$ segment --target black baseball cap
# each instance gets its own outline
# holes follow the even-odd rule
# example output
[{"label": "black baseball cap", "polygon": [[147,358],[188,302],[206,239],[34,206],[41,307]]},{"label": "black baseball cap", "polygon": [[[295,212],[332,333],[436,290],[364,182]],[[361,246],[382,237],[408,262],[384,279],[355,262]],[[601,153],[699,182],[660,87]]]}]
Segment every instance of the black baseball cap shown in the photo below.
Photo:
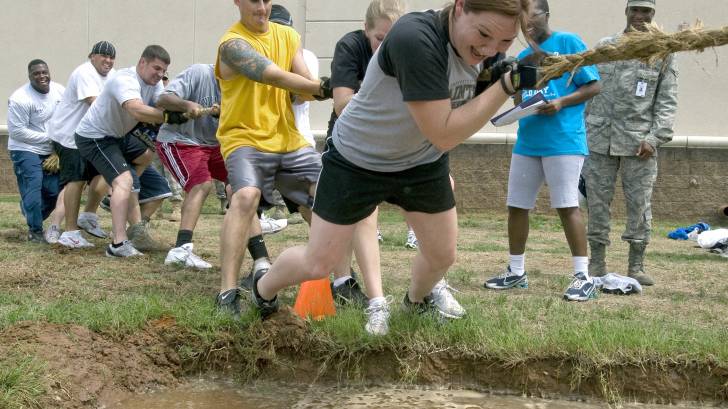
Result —
[{"label": "black baseball cap", "polygon": [[293,22],[290,12],[282,5],[274,4],[271,9],[271,13],[269,19],[269,21],[288,26],[292,26]]},{"label": "black baseball cap", "polygon": [[111,58],[115,58],[116,54],[115,47],[110,42],[106,41],[99,41],[93,46],[91,51],[89,57],[94,54],[109,56]]}]

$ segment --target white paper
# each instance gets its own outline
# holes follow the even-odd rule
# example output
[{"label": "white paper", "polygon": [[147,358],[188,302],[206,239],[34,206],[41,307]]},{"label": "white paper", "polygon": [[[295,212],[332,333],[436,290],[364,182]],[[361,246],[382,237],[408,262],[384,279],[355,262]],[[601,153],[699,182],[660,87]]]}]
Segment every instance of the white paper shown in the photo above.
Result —
[{"label": "white paper", "polygon": [[538,107],[547,103],[547,102],[542,93],[537,93],[532,97],[524,101],[520,104],[510,110],[491,119],[491,123],[495,126],[501,126],[508,125],[528,116],[536,114]]}]

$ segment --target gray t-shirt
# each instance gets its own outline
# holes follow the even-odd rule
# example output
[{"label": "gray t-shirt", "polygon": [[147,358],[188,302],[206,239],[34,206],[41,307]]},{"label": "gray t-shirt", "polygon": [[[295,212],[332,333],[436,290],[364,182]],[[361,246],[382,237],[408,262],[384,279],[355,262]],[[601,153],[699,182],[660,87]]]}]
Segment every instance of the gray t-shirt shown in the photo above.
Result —
[{"label": "gray t-shirt", "polygon": [[98,139],[110,136],[122,138],[139,123],[132,115],[123,108],[124,102],[135,99],[140,99],[146,105],[153,106],[164,88],[161,81],[154,85],[146,84],[138,74],[134,66],[117,71],[106,83],[103,90],[86,113],[76,129],[76,134],[87,138]]},{"label": "gray t-shirt", "polygon": [[437,11],[431,11],[411,13],[404,16],[394,25],[370,63],[360,90],[349,103],[334,127],[332,136],[335,147],[349,162],[366,169],[383,172],[394,172],[437,161],[443,154],[420,131],[404,102],[440,100],[450,98],[452,109],[457,108],[473,98],[477,79],[483,64],[470,66],[463,62],[450,45],[446,18]]},{"label": "gray t-shirt", "polygon": [[[163,92],[173,94],[185,100],[196,102],[204,107],[210,107],[214,104],[220,104],[220,90],[215,77],[213,64],[192,64],[171,81]],[[219,146],[216,136],[218,125],[218,119],[208,115],[178,125],[166,124],[162,125],[157,138],[158,142],[173,143],[178,143],[201,146]]]}]

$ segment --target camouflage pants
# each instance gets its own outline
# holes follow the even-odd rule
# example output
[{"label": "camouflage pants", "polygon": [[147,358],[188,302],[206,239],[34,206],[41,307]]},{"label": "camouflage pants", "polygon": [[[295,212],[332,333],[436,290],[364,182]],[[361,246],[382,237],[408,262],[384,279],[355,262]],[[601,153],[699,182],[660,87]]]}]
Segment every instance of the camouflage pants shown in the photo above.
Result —
[{"label": "camouflage pants", "polygon": [[621,174],[622,185],[626,203],[627,221],[625,230],[621,237],[623,241],[648,243],[650,238],[652,216],[651,211],[651,198],[654,184],[657,174],[657,159],[654,157],[644,160],[637,157],[621,156],[613,156],[590,152],[590,156],[586,159],[582,173],[586,184],[588,211],[588,241],[592,242],[609,245],[610,219],[611,215],[610,206],[614,195],[617,175]]}]

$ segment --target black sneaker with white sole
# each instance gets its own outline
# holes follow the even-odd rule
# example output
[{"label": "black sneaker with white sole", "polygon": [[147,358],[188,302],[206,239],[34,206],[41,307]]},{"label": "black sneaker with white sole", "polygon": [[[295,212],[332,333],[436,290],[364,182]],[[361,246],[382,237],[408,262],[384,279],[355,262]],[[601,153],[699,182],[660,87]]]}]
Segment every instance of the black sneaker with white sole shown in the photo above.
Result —
[{"label": "black sneaker with white sole", "polygon": [[484,288],[500,290],[515,288],[528,288],[528,282],[527,273],[525,272],[521,275],[514,274],[511,270],[510,266],[508,266],[505,271],[501,274],[488,280],[484,284]]},{"label": "black sneaker with white sole", "polygon": [[368,306],[368,297],[364,294],[356,280],[352,277],[336,287],[331,283],[331,289],[334,300],[341,305],[352,305],[362,307]]},{"label": "black sneaker with white sole", "polygon": [[240,290],[237,288],[235,288],[219,293],[216,298],[215,304],[218,310],[222,312],[226,312],[231,314],[237,320],[240,316],[241,311],[240,300]]},{"label": "black sneaker with white sole", "polygon": [[431,296],[426,296],[422,302],[414,302],[409,299],[408,291],[407,293],[406,291],[403,302],[403,306],[405,310],[416,314],[423,315],[431,315],[440,314],[437,308],[432,301]]},{"label": "black sneaker with white sole", "polygon": [[253,304],[259,312],[262,320],[264,320],[274,313],[278,311],[278,304],[277,295],[271,300],[265,300],[259,295],[257,287],[258,281],[267,273],[268,269],[262,269],[257,271],[254,277],[252,285],[251,297]]}]

